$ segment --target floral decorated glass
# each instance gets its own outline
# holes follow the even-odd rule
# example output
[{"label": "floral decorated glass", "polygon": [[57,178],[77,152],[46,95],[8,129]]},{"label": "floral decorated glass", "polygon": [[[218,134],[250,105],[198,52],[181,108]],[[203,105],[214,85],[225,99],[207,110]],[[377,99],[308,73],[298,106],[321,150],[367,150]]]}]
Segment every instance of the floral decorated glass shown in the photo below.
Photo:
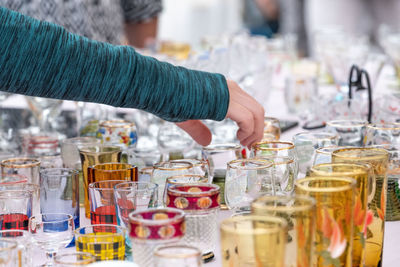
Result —
[{"label": "floral decorated glass", "polygon": [[308,169],[311,167],[313,157],[315,150],[321,147],[331,146],[334,145],[338,145],[339,138],[335,133],[323,132],[302,132],[304,133],[299,133],[293,136],[292,140],[295,146],[296,151],[298,159],[299,167],[299,171],[303,174],[307,174]]},{"label": "floral decorated glass", "polygon": [[367,217],[366,224],[369,225],[367,230],[365,266],[377,266],[381,264],[382,258],[384,231],[384,223],[386,211],[387,189],[387,183],[388,153],[386,150],[378,148],[346,148],[334,151],[332,155],[332,161],[335,163],[364,163],[371,165],[374,172],[375,179],[374,188],[368,187],[370,197],[368,201],[368,207],[373,211],[373,217]]},{"label": "floral decorated glass", "polygon": [[32,237],[30,233],[28,231],[24,230],[1,230],[0,233],[1,240],[9,240],[17,242],[17,252],[14,266],[32,266],[33,262],[32,245]]},{"label": "floral decorated glass", "polygon": [[29,219],[32,215],[32,211],[33,193],[27,190],[0,190],[0,230],[8,230],[12,229],[23,230],[28,230]]},{"label": "floral decorated glass", "polygon": [[90,208],[88,191],[89,179],[88,174],[88,170],[89,166],[91,166],[102,163],[116,162],[120,162],[121,158],[121,148],[116,146],[90,146],[88,147],[83,147],[79,148],[79,152],[81,160],[82,166],[82,170],[83,174],[85,201],[84,200],[85,208],[85,214],[88,219],[90,216]]},{"label": "floral decorated glass", "polygon": [[367,122],[362,120],[333,120],[326,123],[326,131],[331,132],[339,136],[339,146],[348,146],[359,147],[363,145],[363,144]]},{"label": "floral decorated glass", "polygon": [[356,181],[351,178],[327,177],[314,177],[296,180],[296,186],[295,190],[296,194],[304,195],[312,197],[316,200],[316,207],[317,213],[316,218],[317,226],[316,224],[315,253],[314,266],[352,266],[353,217],[354,198]]},{"label": "floral decorated glass", "polygon": [[201,251],[197,248],[192,246],[176,245],[169,245],[167,246],[162,246],[157,248],[154,253],[155,263],[154,267],[174,267],[181,266],[202,267],[202,256]]},{"label": "floral decorated glass", "polygon": [[168,187],[166,205],[170,208],[175,208],[183,210],[187,216],[185,218],[187,230],[183,238],[182,242],[188,245],[193,245],[200,249],[203,255],[210,254],[214,252],[218,237],[217,228],[218,230],[218,217],[220,205],[219,201],[220,197],[219,192],[220,188],[216,185],[203,183],[189,183],[191,184],[175,185]]},{"label": "floral decorated glass", "polygon": [[[371,166],[366,164],[336,163],[330,163],[326,164],[321,164],[313,166],[310,170],[310,177],[347,177],[355,179],[357,181],[355,193],[354,218],[353,243],[352,261],[354,266],[364,266],[365,256],[365,247],[368,225],[366,225],[366,217],[370,218],[373,216],[372,211],[368,209],[367,203],[368,199],[368,186],[374,182],[373,172]],[[370,224],[370,219],[367,220]]]},{"label": "floral decorated glass", "polygon": [[277,217],[262,215],[239,215],[224,220],[220,225],[222,258],[222,267],[256,266],[281,267],[285,266],[285,248],[287,240],[287,224],[285,219]]},{"label": "floral decorated glass", "polygon": [[313,263],[314,244],[315,232],[315,219],[316,213],[315,200],[309,197],[297,195],[299,196],[264,196],[257,199],[251,204],[252,213],[256,215],[262,215],[277,216],[287,220],[288,228],[288,236],[285,253],[285,266],[289,267],[294,266],[311,267]]},{"label": "floral decorated glass", "polygon": [[99,124],[99,127],[97,132],[96,137],[101,140],[101,143],[105,145],[118,146],[122,148],[134,147],[137,143],[137,136],[136,127],[134,123],[123,120],[109,120],[111,121],[106,121]]},{"label": "floral decorated glass", "polygon": [[226,209],[224,192],[227,164],[230,161],[243,158],[247,155],[241,152],[243,151],[240,145],[234,144],[218,144],[214,145],[210,145],[206,147],[203,147],[202,153],[203,159],[207,161],[209,165],[210,171],[210,177],[213,183],[220,187],[221,197],[221,208]]},{"label": "floral decorated glass", "polygon": [[261,158],[273,156],[288,156],[293,158],[297,160],[297,157],[295,147],[293,143],[292,142],[278,141],[266,141],[264,142],[254,143],[251,149],[251,156],[255,158]]},{"label": "floral decorated glass", "polygon": [[125,241],[126,229],[122,227],[116,225],[106,224],[100,225],[94,225],[83,227],[76,229],[74,233],[76,241],[76,251],[81,252],[86,252],[90,253],[94,255],[97,261],[116,260],[125,260]]},{"label": "floral decorated glass", "polygon": [[201,175],[189,174],[185,175],[180,175],[172,176],[167,178],[163,195],[163,201],[164,205],[166,203],[167,193],[168,188],[173,185],[179,185],[191,183],[208,183],[208,178]]},{"label": "floral decorated glass", "polygon": [[248,212],[250,209],[250,203],[258,197],[264,194],[270,194],[274,195],[276,191],[275,188],[272,174],[273,164],[271,161],[262,159],[240,159],[229,162],[225,182],[225,201],[228,207],[236,212]]},{"label": "floral decorated glass", "polygon": [[170,208],[156,209],[155,208],[141,211],[136,211],[129,214],[130,230],[130,238],[133,248],[133,257],[136,263],[140,266],[154,266],[154,258],[153,254],[156,248],[161,245],[168,245],[177,244],[183,237],[186,231],[185,214],[182,210]]},{"label": "floral decorated glass", "polygon": [[265,117],[264,120],[264,132],[262,141],[277,140],[279,140],[281,132],[280,126],[279,124],[279,120],[275,118],[271,117]]},{"label": "floral decorated glass", "polygon": [[88,265],[94,262],[95,262],[95,257],[93,254],[86,252],[67,252],[69,253],[64,253],[56,255],[54,258],[54,267],[66,267],[81,266]]},{"label": "floral decorated glass", "polygon": [[31,183],[39,185],[39,179],[40,161],[35,159],[29,158],[14,158],[10,159],[2,160],[1,165],[1,172],[2,176],[6,176],[9,174],[15,174],[20,175],[26,177],[27,181]]}]

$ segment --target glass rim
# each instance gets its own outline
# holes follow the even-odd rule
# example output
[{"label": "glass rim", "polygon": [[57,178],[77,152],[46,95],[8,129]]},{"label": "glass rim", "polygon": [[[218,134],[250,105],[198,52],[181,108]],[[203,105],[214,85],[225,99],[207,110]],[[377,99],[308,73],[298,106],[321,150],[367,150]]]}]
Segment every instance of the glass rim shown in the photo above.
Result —
[{"label": "glass rim", "polygon": [[[184,211],[180,209],[172,208],[164,207],[166,208],[150,208],[145,210],[130,212],[128,218],[129,216],[129,222],[132,223],[140,225],[149,225],[153,226],[158,225],[164,225],[184,221],[185,215]],[[139,215],[145,212],[171,212],[176,214],[173,218],[163,219],[159,220],[147,219],[136,217],[133,216]]]},{"label": "glass rim", "polygon": [[[267,215],[263,215],[248,214],[244,215],[233,216],[223,220],[220,224],[220,229],[230,233],[241,234],[245,234],[258,232],[267,233],[277,233],[281,231],[281,230],[286,231],[288,226],[287,221],[283,218],[277,216]],[[273,223],[273,227],[266,229],[262,229],[260,230],[251,228],[241,229],[237,229],[234,224],[238,222],[242,222],[243,221],[262,221],[270,223]]]},{"label": "glass rim", "polygon": [[[136,185],[143,184],[151,186],[143,189],[135,189],[135,191],[141,192],[143,191],[154,190],[158,188],[158,184],[152,182],[142,181],[126,181],[128,182],[119,183],[114,186],[114,190],[116,191],[123,192],[128,192],[132,191],[132,187],[130,187],[132,185]],[[121,188],[121,186],[126,186],[124,185],[128,185],[130,186],[129,187]]]},{"label": "glass rim", "polygon": [[[135,124],[136,123],[125,120],[120,120],[116,119],[118,120],[107,120],[100,123],[99,122],[99,127],[110,128],[130,128],[135,127]],[[120,125],[115,125],[118,124]]]},{"label": "glass rim", "polygon": [[[358,159],[363,160],[361,159],[376,160],[380,160],[383,156],[388,157],[389,153],[385,149],[372,147],[346,147],[348,148],[343,148],[336,150],[332,152],[332,157],[335,157],[343,159]],[[362,150],[376,151],[377,153],[373,155],[359,156],[361,155],[347,155],[349,154],[343,155],[342,155],[338,153],[349,151],[364,151]]]},{"label": "glass rim", "polygon": [[[0,165],[4,168],[27,168],[36,167],[40,166],[40,161],[34,158],[22,157],[16,157],[18,158],[13,158],[2,160]],[[17,162],[31,162],[29,163],[25,163],[21,164],[15,163]]]},{"label": "glass rim", "polygon": [[217,152],[226,151],[231,151],[240,150],[241,148],[242,147],[238,144],[232,143],[226,143],[224,144],[214,144],[202,147],[202,150],[209,151]]},{"label": "glass rim", "polygon": [[[51,224],[54,223],[61,223],[71,221],[73,222],[74,218],[73,215],[65,213],[39,213],[41,214],[31,216],[29,219],[29,222],[35,220],[35,223]],[[60,215],[65,216],[68,218],[55,220],[49,221],[43,221],[43,218],[41,218],[45,215]]]},{"label": "glass rim", "polygon": [[[156,163],[153,166],[153,173],[155,169],[159,170],[187,170],[193,168],[194,166],[191,162],[187,161],[178,161],[172,160],[170,161],[164,161]],[[175,168],[171,168],[165,167],[163,165],[168,163],[178,163],[183,165],[187,165],[188,166],[183,166]]]},{"label": "glass rim", "polygon": [[[341,177],[327,176],[329,177],[323,176],[316,176],[312,177],[307,177],[299,179],[295,181],[295,186],[306,192],[319,193],[328,193],[341,192],[353,189],[354,191],[356,184],[356,180],[350,177]],[[348,184],[346,185],[335,186],[321,187],[323,188],[317,187],[310,187],[307,185],[303,185],[303,183],[310,182],[312,181],[330,181],[345,182]]]},{"label": "glass rim", "polygon": [[[118,152],[122,152],[122,151],[121,147],[117,146],[109,145],[104,145],[101,144],[97,145],[93,145],[83,146],[78,148],[79,153],[88,154],[110,154]],[[108,151],[103,151],[104,148],[111,149]],[[95,151],[89,150],[92,149],[95,148]],[[102,151],[97,151],[98,149]]]},{"label": "glass rim", "polygon": [[114,188],[118,183],[111,187],[94,187],[97,185],[104,183],[111,183],[118,182],[122,183],[129,182],[126,180],[100,180],[102,181],[93,182],[88,185],[89,190],[90,189],[97,190],[114,190]]},{"label": "glass rim", "polygon": [[[316,153],[327,155],[331,155],[333,152],[334,151],[341,148],[341,146],[331,145],[333,146],[330,146],[320,147],[315,150],[315,154]],[[332,152],[329,152],[323,150],[327,150],[328,149],[332,149]]]},{"label": "glass rim", "polygon": [[[294,143],[289,141],[277,141],[270,140],[266,141],[258,142],[252,145],[252,149],[256,150],[267,151],[280,151],[294,149],[295,147]],[[277,144],[286,145],[286,147],[279,147],[275,148],[271,147],[262,147],[262,145],[266,145],[267,144]]]},{"label": "glass rim", "polygon": [[[221,188],[217,185],[208,183],[185,183],[183,184],[173,185],[167,188],[168,195],[180,196],[187,197],[196,197],[211,196],[219,193],[220,189]],[[184,187],[201,187],[199,186],[210,188],[210,190],[206,191],[201,191],[191,192],[178,190],[177,188]]]},{"label": "glass rim", "polygon": [[[293,140],[297,137],[306,136],[308,135],[313,137],[314,139],[321,140],[333,140],[338,138],[338,135],[334,133],[330,132],[301,132],[299,133],[298,133],[293,136]],[[322,136],[324,137],[317,137],[318,135]],[[293,142],[294,144],[294,141]]]},{"label": "glass rim", "polygon": [[92,144],[100,144],[101,142],[101,140],[94,137],[86,136],[82,136],[80,137],[66,138],[61,140],[60,144],[78,145],[82,145],[94,143]]},{"label": "glass rim", "polygon": [[[377,130],[400,130],[400,123],[390,122],[386,122],[384,123],[372,123],[367,125],[367,128],[369,128]],[[393,127],[390,127],[391,126]]]},{"label": "glass rim", "polygon": [[[336,176],[335,173],[345,176],[348,175],[360,174],[364,174],[364,173],[368,175],[371,170],[371,165],[364,163],[353,163],[349,162],[343,163],[338,162],[336,163],[324,163],[315,165],[310,168],[310,174],[315,174],[318,176]],[[318,169],[316,169],[322,167],[357,167],[353,169],[345,171],[326,171]]]},{"label": "glass rim", "polygon": [[[281,165],[285,165],[295,163],[295,161],[294,157],[290,156],[272,155],[268,155],[262,156],[264,155],[260,155],[253,158],[254,159],[262,159],[267,160],[272,162],[273,166]],[[281,159],[285,161],[277,162],[273,159]]]},{"label": "glass rim", "polygon": [[[74,175],[79,175],[79,171],[75,169],[69,168],[46,168],[39,171],[41,175],[53,176],[51,177],[57,176],[57,177],[69,175],[76,174]],[[64,171],[69,173],[68,174],[64,174],[50,173],[57,171]]]},{"label": "glass rim", "polygon": [[268,121],[266,122],[274,122],[279,123],[279,119],[275,117],[264,116],[264,122],[265,124],[267,119]]},{"label": "glass rim", "polygon": [[18,244],[18,242],[14,240],[12,240],[8,238],[2,238],[1,237],[0,242],[7,243],[11,246],[5,247],[0,247],[0,252],[12,251],[13,250],[17,248]]},{"label": "glass rim", "polygon": [[[40,186],[36,184],[32,183],[24,182],[18,182],[14,183],[3,183],[5,184],[0,183],[0,189],[1,187],[5,187],[4,189],[0,190],[0,192],[6,192],[22,191],[29,192],[33,194],[35,192],[40,192]],[[29,188],[24,188],[27,186]]]},{"label": "glass rim", "polygon": [[[92,165],[87,168],[89,168],[96,171],[105,172],[120,172],[135,169],[137,169],[137,166],[132,164],[127,163],[113,162],[109,162],[105,163],[100,163]],[[125,166],[125,168],[119,169],[112,169],[114,170],[106,169],[102,169],[98,167],[102,166],[106,166],[108,165],[114,165]]]},{"label": "glass rim", "polygon": [[[280,212],[291,211],[296,212],[300,212],[314,209],[316,206],[316,202],[314,198],[304,195],[281,196],[272,196],[266,195],[255,199],[251,204],[251,210],[271,210]],[[289,206],[278,206],[266,205],[266,201],[267,202],[281,201],[279,200],[288,201],[302,201],[301,205]]]},{"label": "glass rim", "polygon": [[[120,231],[121,232],[99,232],[102,234],[96,235],[98,234],[97,232],[95,237],[112,236],[118,236],[122,235],[125,236],[127,229],[121,226],[113,224],[92,224],[90,225],[82,226],[74,230],[74,235],[79,236],[84,236],[92,233],[81,233],[80,232],[81,230],[92,229],[95,227],[107,227],[114,228]],[[93,233],[94,231],[91,232]]]},{"label": "glass rim", "polygon": [[[273,162],[270,160],[255,158],[251,158],[249,159],[238,159],[230,161],[227,164],[228,168],[232,169],[251,170],[261,170],[270,168],[273,166]],[[252,167],[241,168],[241,166],[236,166],[233,164],[242,163],[250,163],[252,162],[257,162],[266,164],[264,165],[263,165]]]},{"label": "glass rim", "polygon": [[145,167],[141,168],[138,170],[139,174],[146,174],[151,175],[153,170],[153,167]]},{"label": "glass rim", "polygon": [[[182,245],[176,244],[174,245],[170,245],[160,246],[156,248],[153,255],[161,258],[186,258],[201,257],[202,255],[201,251],[197,247],[186,245]],[[177,254],[179,253],[172,254],[168,253],[164,254],[160,250],[168,249],[172,248],[180,248],[189,249],[192,251],[189,255],[189,253],[185,253]]]},{"label": "glass rim", "polygon": [[[176,184],[191,183],[189,182],[178,182],[172,181],[173,179],[189,177],[195,177],[200,178],[199,181],[195,181],[194,183],[206,183],[207,180],[208,182],[208,178],[202,175],[198,174],[182,174],[180,175],[176,175],[170,176],[166,178],[166,184]],[[204,182],[201,181],[204,180]]]},{"label": "glass rim", "polygon": [[[75,252],[70,251],[72,252],[57,253],[54,257],[54,263],[60,264],[75,265],[73,266],[87,265],[87,264],[95,262],[96,258],[92,253],[79,251],[73,251]],[[77,262],[62,260],[60,260],[64,257],[68,257],[70,256],[80,256],[87,257],[86,259],[82,259]]]},{"label": "glass rim", "polygon": [[326,122],[326,125],[332,127],[336,128],[339,127],[358,127],[367,126],[368,124],[368,122],[364,120],[352,119],[348,120],[342,119],[344,120],[331,120]]},{"label": "glass rim", "polygon": [[[0,199],[10,199],[10,195],[12,192],[12,199],[16,199],[29,198],[33,197],[33,191],[30,191],[22,189],[13,189],[7,190],[7,189],[5,190],[0,190]],[[8,194],[7,196],[4,194]],[[16,195],[17,193],[18,195],[18,196]]]},{"label": "glass rim", "polygon": [[177,159],[172,161],[181,162],[181,161],[184,162],[188,162],[190,163],[195,167],[201,166],[205,164],[208,164],[206,160],[202,159]]}]

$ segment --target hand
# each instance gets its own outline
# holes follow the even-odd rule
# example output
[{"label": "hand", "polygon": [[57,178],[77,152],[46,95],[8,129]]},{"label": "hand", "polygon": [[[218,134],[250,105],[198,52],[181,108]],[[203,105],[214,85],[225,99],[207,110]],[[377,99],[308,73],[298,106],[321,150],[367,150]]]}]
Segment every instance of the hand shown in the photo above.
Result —
[{"label": "hand", "polygon": [[[230,118],[238,124],[239,128],[237,132],[237,137],[241,144],[249,147],[254,143],[260,141],[263,135],[264,123],[264,109],[258,102],[244,91],[233,81],[227,80],[227,83],[230,95],[230,100],[226,118]],[[210,131],[205,124],[198,120],[191,120],[175,124],[185,131],[198,143],[203,146],[207,146],[211,142],[212,136]]]}]

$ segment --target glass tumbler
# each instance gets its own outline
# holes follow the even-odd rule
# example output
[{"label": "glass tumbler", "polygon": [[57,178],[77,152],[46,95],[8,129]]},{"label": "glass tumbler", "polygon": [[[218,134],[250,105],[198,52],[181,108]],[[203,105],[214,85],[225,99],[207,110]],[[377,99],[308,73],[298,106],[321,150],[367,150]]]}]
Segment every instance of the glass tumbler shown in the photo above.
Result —
[{"label": "glass tumbler", "polygon": [[314,261],[313,266],[352,266],[352,251],[353,229],[353,216],[354,198],[356,181],[352,178],[330,177],[306,177],[296,181],[295,188],[296,194],[312,197],[316,200],[316,229]]},{"label": "glass tumbler", "polygon": [[266,141],[262,142],[254,143],[251,149],[251,157],[256,158],[261,158],[275,156],[287,156],[291,157],[296,160],[297,160],[297,155],[294,144],[292,142],[280,141]]},{"label": "glass tumbler", "polygon": [[18,258],[18,245],[17,241],[0,238],[0,262],[2,267],[10,267],[21,266],[21,263]]},{"label": "glass tumbler", "polygon": [[56,255],[54,258],[54,266],[57,267],[68,267],[81,266],[88,265],[95,262],[95,257],[93,254],[86,252],[67,252],[69,253],[64,253]]},{"label": "glass tumbler", "polygon": [[31,266],[33,265],[32,242],[32,237],[30,233],[28,231],[24,230],[1,230],[0,233],[0,240],[9,240],[13,241],[17,243],[17,251],[15,259],[15,264],[12,266]]},{"label": "glass tumbler", "polygon": [[32,194],[32,216],[40,214],[41,209],[40,202],[40,188],[37,184],[28,183],[24,182],[26,183],[1,183],[0,186],[0,190],[17,190],[26,191]]},{"label": "glass tumbler", "polygon": [[21,230],[28,230],[29,219],[32,215],[32,208],[33,196],[32,192],[25,190],[0,190],[0,230],[8,230],[12,229]]},{"label": "glass tumbler", "polygon": [[6,176],[9,174],[15,174],[20,175],[26,178],[29,183],[31,183],[39,185],[39,179],[40,161],[35,159],[29,158],[14,158],[10,159],[2,160],[1,165],[1,170],[2,176]]},{"label": "glass tumbler", "polygon": [[134,212],[129,214],[130,230],[130,238],[133,250],[133,260],[140,266],[154,266],[155,260],[153,255],[155,250],[158,246],[177,244],[185,234],[186,230],[185,218],[185,214],[181,209],[165,208],[155,208]]},{"label": "glass tumbler", "polygon": [[186,175],[179,175],[168,177],[166,180],[163,196],[163,201],[164,205],[166,203],[167,193],[168,188],[173,185],[178,185],[192,183],[208,183],[208,178],[200,175],[188,174]]},{"label": "glass tumbler", "polygon": [[285,248],[287,240],[287,222],[282,218],[263,215],[264,216],[254,215],[239,215],[224,220],[220,225],[221,240],[222,264],[223,267],[261,266],[270,267],[281,267],[285,266]]},{"label": "glass tumbler", "polygon": [[187,216],[185,218],[187,230],[183,238],[182,242],[188,245],[193,245],[200,249],[203,255],[212,254],[215,250],[215,246],[218,239],[218,235],[217,231],[218,227],[218,217],[220,205],[220,197],[219,192],[220,188],[216,185],[212,184],[198,183],[193,184],[175,185],[168,187],[166,205],[170,208],[175,208],[183,210]]},{"label": "glass tumbler", "polygon": [[262,215],[277,216],[286,220],[288,225],[288,236],[285,251],[285,266],[292,267],[296,266],[309,267],[313,266],[313,259],[315,235],[315,229],[316,223],[315,219],[316,213],[315,201],[313,198],[297,195],[299,196],[264,196],[257,199],[251,204],[252,213],[256,215]]},{"label": "glass tumbler", "polygon": [[91,166],[102,163],[116,162],[120,162],[121,158],[121,148],[116,146],[91,146],[79,148],[80,157],[81,159],[83,176],[84,186],[84,194],[85,214],[88,219],[90,216],[90,208],[88,190],[89,181],[88,174],[88,170],[89,166]]},{"label": "glass tumbler", "polygon": [[123,149],[126,148],[135,147],[137,143],[137,135],[136,126],[133,122],[129,122],[124,120],[111,120],[105,121],[100,123],[96,136],[99,140],[100,139],[102,144],[115,146],[119,146]]},{"label": "glass tumbler", "polygon": [[201,251],[197,248],[192,246],[178,245],[169,245],[167,246],[162,246],[157,248],[154,253],[155,263],[154,267],[172,267],[181,266],[202,267],[202,256]]},{"label": "glass tumbler", "polygon": [[335,146],[328,146],[326,147],[321,147],[315,150],[315,152],[313,158],[313,162],[312,166],[320,164],[329,163],[333,162],[332,161],[332,155],[333,151],[343,147]]},{"label": "glass tumbler", "polygon": [[363,145],[365,133],[367,122],[362,120],[333,120],[326,123],[326,131],[331,132],[339,136],[339,141],[338,146],[345,146],[360,147]]},{"label": "glass tumbler", "polygon": [[367,125],[366,130],[366,135],[364,141],[364,146],[381,145],[389,145],[387,144],[396,145],[400,145],[400,123],[379,123],[377,124],[371,124]]}]

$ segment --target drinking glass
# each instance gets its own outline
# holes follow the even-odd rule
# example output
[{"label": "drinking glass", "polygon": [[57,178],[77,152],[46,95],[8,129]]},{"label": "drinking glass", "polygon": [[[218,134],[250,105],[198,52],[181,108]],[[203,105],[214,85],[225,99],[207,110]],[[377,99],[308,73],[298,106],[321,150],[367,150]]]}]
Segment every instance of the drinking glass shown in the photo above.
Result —
[{"label": "drinking glass", "polygon": [[280,125],[279,124],[279,120],[275,118],[271,117],[265,117],[264,120],[264,130],[263,137],[262,141],[277,140],[279,140],[281,133]]},{"label": "drinking glass", "polygon": [[101,140],[101,143],[105,145],[120,146],[122,149],[127,148],[136,147],[138,136],[137,138],[136,126],[133,122],[129,122],[124,120],[110,120],[106,121],[100,123],[97,132],[96,137]]},{"label": "drinking glass", "polygon": [[185,175],[179,175],[168,177],[166,180],[165,186],[163,194],[163,201],[164,205],[166,203],[167,193],[168,188],[173,185],[178,185],[192,183],[208,183],[208,178],[205,177],[201,175],[189,174]]},{"label": "drinking glass", "polygon": [[146,167],[139,169],[139,174],[138,181],[143,182],[149,182],[151,180],[151,176],[153,171],[153,167]]},{"label": "drinking glass", "polygon": [[[398,108],[400,104],[400,99],[398,96],[392,95],[384,95],[380,97],[379,97],[374,100],[374,105],[373,122],[382,123],[389,123],[400,122],[400,109]],[[398,73],[397,74],[400,79],[400,64],[397,68]]]},{"label": "drinking glass", "polygon": [[133,181],[137,181],[138,175],[137,167],[130,164],[124,163],[101,163],[88,167],[88,180],[89,184],[95,182],[106,180],[120,180]]},{"label": "drinking glass", "polygon": [[84,196],[85,210],[85,214],[88,219],[90,216],[90,208],[88,190],[89,181],[88,172],[88,167],[97,164],[111,162],[120,162],[121,158],[121,148],[116,146],[91,146],[85,147],[80,148],[78,147],[82,165],[83,178],[84,184],[84,190],[85,198]]},{"label": "drinking glass", "polygon": [[79,183],[79,175],[77,170],[66,168],[56,168],[52,169],[45,169],[40,172],[40,195],[41,213],[55,213],[59,212],[69,214],[73,216],[75,227],[79,227],[80,223],[79,208],[79,193],[78,189]]},{"label": "drinking glass", "polygon": [[0,230],[7,230],[11,229],[28,230],[28,225],[29,219],[32,215],[32,208],[33,196],[32,192],[25,190],[0,190]]},{"label": "drinking glass", "polygon": [[86,252],[64,252],[66,253],[59,254],[54,257],[54,266],[57,267],[66,267],[81,266],[88,265],[95,262],[95,256],[90,253]]},{"label": "drinking glass", "polygon": [[151,167],[155,164],[160,161],[161,157],[160,153],[157,149],[157,148],[150,147],[144,146],[146,147],[137,147],[130,149],[127,151],[128,157],[128,163],[132,164],[136,166],[140,169],[142,168]]},{"label": "drinking glass", "polygon": [[15,261],[14,266],[32,266],[33,262],[32,243],[32,236],[28,231],[24,230],[0,230],[0,240],[9,240],[13,241],[17,243],[17,254],[13,256],[15,257]]},{"label": "drinking glass", "polygon": [[20,266],[21,262],[18,259],[18,245],[17,241],[0,238],[0,260],[1,266],[7,267],[11,267]]},{"label": "drinking glass", "polygon": [[352,266],[353,217],[354,198],[356,181],[352,178],[330,177],[306,177],[296,181],[296,186],[295,190],[296,194],[309,196],[315,198],[316,202],[316,223],[315,251],[314,266]]},{"label": "drinking glass", "polygon": [[146,210],[133,212],[129,214],[130,232],[130,239],[132,244],[134,261],[140,266],[154,266],[154,258],[153,254],[156,248],[161,245],[168,245],[177,244],[185,234],[186,230],[185,218],[185,214],[182,210],[170,208],[152,208]]},{"label": "drinking glass", "polygon": [[32,215],[36,215],[40,214],[41,209],[40,200],[40,188],[38,185],[30,183],[1,183],[0,186],[0,190],[10,191],[11,190],[25,191],[32,195]]},{"label": "drinking glass", "polygon": [[276,194],[273,178],[271,171],[273,166],[273,162],[262,159],[240,159],[238,160],[234,160],[228,163],[225,184],[225,200],[228,207],[236,212],[245,212],[250,210],[250,203],[255,199],[263,194]]},{"label": "drinking glass", "polygon": [[193,168],[192,173],[196,175],[200,175],[207,178],[210,176],[209,166],[207,161],[203,159],[177,159],[179,160],[174,160],[174,162],[190,162],[193,166]]},{"label": "drinking glass", "polygon": [[285,266],[292,267],[296,266],[311,267],[313,263],[314,244],[316,221],[315,222],[316,210],[315,201],[313,198],[297,195],[299,196],[264,196],[257,199],[251,204],[252,213],[256,215],[262,215],[277,216],[283,218],[287,221],[288,229],[288,237],[285,252]]},{"label": "drinking glass", "polygon": [[388,153],[386,150],[378,148],[347,148],[334,151],[332,155],[332,161],[335,163],[364,163],[371,165],[375,176],[374,188],[368,187],[369,193],[368,206],[372,213],[371,215],[366,217],[366,224],[369,225],[366,230],[367,234],[365,252],[365,266],[377,266],[381,264],[383,247],[384,225],[386,211],[387,189],[387,183]]},{"label": "drinking glass", "polygon": [[203,255],[213,254],[218,237],[217,231],[218,225],[218,217],[220,205],[219,201],[220,197],[219,192],[220,188],[216,185],[203,183],[188,183],[190,184],[174,185],[168,188],[166,202],[166,206],[170,208],[175,208],[183,210],[186,214],[185,219],[187,231],[181,241],[187,245],[193,245],[200,249]]},{"label": "drinking glass", "polygon": [[157,140],[158,147],[161,153],[162,161],[169,161],[179,159],[184,159],[184,153],[193,149],[195,143],[191,137],[188,134],[173,123],[168,122],[164,122],[158,129]]},{"label": "drinking glass", "polygon": [[3,174],[5,175],[1,175],[0,180],[0,186],[3,186],[8,184],[12,184],[26,183],[28,182],[26,177],[21,175],[15,174]]},{"label": "drinking glass", "polygon": [[45,156],[41,156],[36,158],[40,161],[40,169],[55,168],[63,168],[63,163],[62,158],[60,154],[56,154],[58,155]]},{"label": "drinking glass", "polygon": [[367,232],[364,231],[369,227],[365,224],[367,216],[372,216],[372,211],[368,210],[367,202],[368,200],[368,189],[374,180],[373,172],[371,166],[367,164],[334,163],[330,163],[326,164],[321,164],[313,166],[310,170],[310,177],[346,177],[356,179],[355,204],[353,208],[354,216],[353,242],[352,261],[354,266],[364,266],[365,258],[365,244]]},{"label": "drinking glass", "polygon": [[251,157],[258,158],[268,157],[273,156],[287,156],[291,157],[297,161],[297,157],[295,147],[293,143],[292,142],[278,141],[266,141],[264,142],[260,142],[253,144],[253,145],[251,149]]},{"label": "drinking glass", "polygon": [[35,159],[29,158],[14,158],[10,159],[2,160],[1,165],[1,170],[2,176],[6,176],[9,174],[15,174],[20,175],[26,177],[27,181],[31,183],[39,185],[39,179],[40,161]]},{"label": "drinking glass", "polygon": [[285,266],[285,249],[287,237],[287,222],[282,218],[270,216],[248,215],[240,215],[226,219],[220,224],[222,261],[222,267],[258,266],[273,267],[279,266],[280,267]]},{"label": "drinking glass", "polygon": [[285,84],[285,91],[284,89],[285,101],[289,112],[298,114],[307,110],[307,108],[312,104],[312,98],[318,94],[318,87],[316,78],[303,75],[291,75],[286,79]]},{"label": "drinking glass", "polygon": [[292,140],[295,146],[295,149],[297,154],[299,167],[299,171],[304,174],[307,174],[307,172],[311,166],[313,157],[315,150],[321,147],[331,146],[334,145],[338,145],[339,138],[336,134],[327,132],[302,132],[304,133],[299,133],[293,136]]},{"label": "drinking glass", "polygon": [[154,267],[172,267],[181,266],[202,267],[202,256],[201,251],[197,248],[193,246],[177,245],[168,245],[166,246],[162,246],[157,248],[154,253],[155,263]]},{"label": "drinking glass", "polygon": [[59,249],[66,247],[72,240],[74,236],[73,234],[74,228],[74,220],[72,215],[61,213],[43,213],[38,216],[32,216],[29,220],[29,230],[32,235],[34,243],[46,252],[47,264],[45,265],[52,266],[54,256],[55,256]]},{"label": "drinking glass", "polygon": [[395,145],[400,145],[400,123],[380,123],[378,124],[371,124],[367,125],[366,130],[366,135],[364,141],[364,146],[379,145],[386,145],[390,144]]},{"label": "drinking glass", "polygon": [[90,253],[96,257],[96,261],[117,260],[125,260],[125,238],[126,232],[125,228],[121,227],[117,225],[105,224],[100,225],[93,225],[79,228],[75,230],[76,248],[77,252],[86,252]]},{"label": "drinking glass", "polygon": [[95,182],[89,184],[90,213],[91,215],[91,224],[113,224],[117,225],[117,220],[115,203],[114,194],[114,188],[117,184],[127,182],[124,180],[105,180],[103,181]]},{"label": "drinking glass", "polygon": [[361,147],[364,141],[365,131],[368,122],[361,120],[333,120],[326,123],[326,131],[331,132],[339,136],[339,141],[338,146],[350,146]]},{"label": "drinking glass", "polygon": [[59,153],[59,144],[58,139],[56,136],[47,134],[45,133],[41,133],[43,134],[31,136],[33,135],[31,135],[27,137],[29,139],[25,142],[27,142],[27,146],[23,151],[26,149],[27,156],[34,157],[46,156],[55,155]]},{"label": "drinking glass", "polygon": [[61,112],[61,108],[62,100],[45,98],[39,97],[33,97],[25,96],[27,103],[35,118],[41,130],[48,131],[52,129],[52,124],[55,119],[59,114]]},{"label": "drinking glass", "polygon": [[338,149],[342,147],[336,146],[328,146],[326,147],[321,147],[315,150],[315,152],[313,158],[313,166],[316,165],[326,163],[330,163],[333,161],[331,160],[333,151],[337,150]]},{"label": "drinking glass", "polygon": [[210,145],[206,147],[203,147],[202,153],[203,159],[207,161],[209,165],[210,171],[210,178],[212,182],[220,187],[221,205],[221,209],[226,209],[225,198],[225,181],[227,165],[228,162],[233,160],[240,159],[244,157],[241,146],[236,144],[218,144],[214,145]]}]

